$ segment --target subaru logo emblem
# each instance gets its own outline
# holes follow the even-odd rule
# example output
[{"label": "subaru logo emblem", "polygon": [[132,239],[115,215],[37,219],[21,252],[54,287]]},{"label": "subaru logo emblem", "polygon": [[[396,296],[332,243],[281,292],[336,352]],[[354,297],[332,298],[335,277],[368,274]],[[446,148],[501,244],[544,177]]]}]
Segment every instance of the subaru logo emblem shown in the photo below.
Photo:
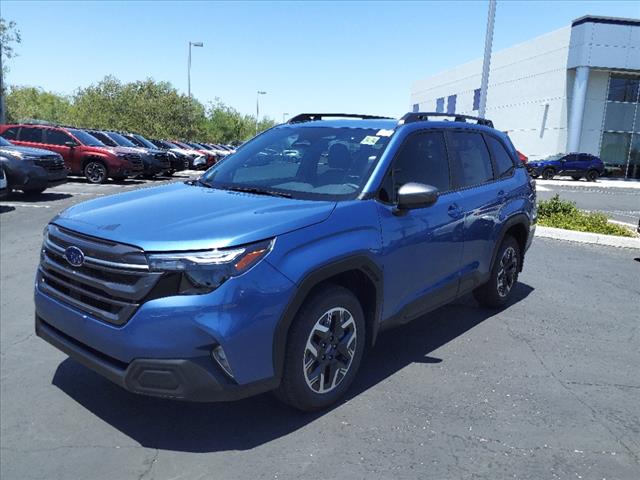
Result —
[{"label": "subaru logo emblem", "polygon": [[71,246],[65,249],[64,256],[69,264],[75,267],[79,267],[83,265],[85,258],[84,254],[81,249],[75,246]]}]

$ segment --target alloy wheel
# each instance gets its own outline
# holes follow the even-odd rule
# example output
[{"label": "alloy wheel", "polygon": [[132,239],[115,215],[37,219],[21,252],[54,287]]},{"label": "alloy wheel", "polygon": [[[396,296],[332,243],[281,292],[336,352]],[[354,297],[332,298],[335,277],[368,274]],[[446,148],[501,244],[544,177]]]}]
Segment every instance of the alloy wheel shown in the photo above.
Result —
[{"label": "alloy wheel", "polygon": [[303,371],[306,383],[313,392],[323,394],[332,391],[342,382],[349,370],[356,350],[357,340],[357,326],[352,314],[346,308],[336,307],[325,312],[318,320],[310,332],[306,345],[303,357]]},{"label": "alloy wheel", "polygon": [[504,251],[500,260],[500,267],[497,274],[497,291],[499,296],[503,298],[507,296],[511,290],[515,282],[517,276],[518,262],[517,254],[514,248],[510,246]]},{"label": "alloy wheel", "polygon": [[90,162],[85,168],[85,175],[88,180],[92,183],[100,183],[104,181],[106,177],[106,169],[101,163],[97,162]]}]

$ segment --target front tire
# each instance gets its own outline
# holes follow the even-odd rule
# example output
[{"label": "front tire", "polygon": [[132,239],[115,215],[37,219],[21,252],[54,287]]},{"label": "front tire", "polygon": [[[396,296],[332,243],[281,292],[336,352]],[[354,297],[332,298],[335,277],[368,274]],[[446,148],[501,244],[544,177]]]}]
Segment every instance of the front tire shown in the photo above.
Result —
[{"label": "front tire", "polygon": [[512,297],[514,288],[517,282],[522,260],[519,244],[514,237],[508,235],[504,239],[498,250],[494,264],[491,269],[490,278],[488,282],[474,290],[474,298],[483,306],[495,308],[504,306]]},{"label": "front tire", "polygon": [[108,178],[107,168],[101,161],[95,160],[91,160],[86,163],[84,169],[84,173],[85,177],[89,183],[96,184],[101,184],[106,182]]},{"label": "front tire", "polygon": [[546,168],[542,173],[542,179],[546,180],[550,180],[554,177],[555,173],[555,171],[551,168]]},{"label": "front tire", "polygon": [[337,285],[328,284],[325,288],[315,293],[305,301],[294,320],[288,337],[282,381],[275,393],[282,401],[302,411],[312,411],[325,408],[334,403],[344,395],[353,381],[362,360],[366,339],[364,314],[358,300],[351,291]]}]

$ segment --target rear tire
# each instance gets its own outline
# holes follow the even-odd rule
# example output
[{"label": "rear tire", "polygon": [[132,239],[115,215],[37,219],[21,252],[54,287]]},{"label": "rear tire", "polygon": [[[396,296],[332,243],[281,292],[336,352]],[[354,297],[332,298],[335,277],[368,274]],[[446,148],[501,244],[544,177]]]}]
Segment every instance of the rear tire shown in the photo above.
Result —
[{"label": "rear tire", "polygon": [[554,177],[555,173],[555,171],[551,168],[546,168],[542,173],[542,178],[545,180],[550,180]]},{"label": "rear tire", "polygon": [[509,235],[504,238],[498,250],[494,263],[491,270],[489,281],[476,289],[473,293],[476,300],[483,306],[494,308],[502,307],[509,301],[513,294],[514,288],[518,280],[518,276],[522,261],[522,257],[519,244],[514,237]]},{"label": "rear tire", "polygon": [[596,170],[589,170],[586,175],[586,177],[587,181],[591,182],[595,182],[598,178],[599,176],[599,172]]},{"label": "rear tire", "polygon": [[289,332],[286,349],[282,381],[275,393],[279,399],[297,409],[304,411],[312,411],[325,408],[339,400],[347,391],[354,379],[361,362],[366,340],[365,323],[363,311],[359,302],[352,292],[340,286],[328,284],[305,301],[296,316]]},{"label": "rear tire", "polygon": [[96,160],[91,160],[86,163],[83,170],[85,177],[89,183],[96,184],[102,184],[107,181],[108,177],[107,169],[103,162]]}]

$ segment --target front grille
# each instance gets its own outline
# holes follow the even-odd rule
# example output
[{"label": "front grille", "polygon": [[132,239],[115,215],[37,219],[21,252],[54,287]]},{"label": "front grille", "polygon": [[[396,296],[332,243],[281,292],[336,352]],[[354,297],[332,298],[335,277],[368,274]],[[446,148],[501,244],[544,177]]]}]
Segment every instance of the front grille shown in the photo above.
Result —
[{"label": "front grille", "polygon": [[159,162],[163,168],[167,168],[168,169],[171,167],[171,163],[167,154],[165,153],[156,153],[154,156]]},{"label": "front grille", "polygon": [[143,170],[143,162],[141,156],[137,154],[129,153],[130,154],[126,154],[124,158],[131,163],[132,166],[134,171],[139,171]]},{"label": "front grille", "polygon": [[65,169],[65,165],[63,160],[56,156],[44,156],[38,158],[34,160],[35,165],[39,166],[43,168],[49,172],[57,172]]},{"label": "front grille", "polygon": [[[149,271],[143,251],[135,247],[84,235],[50,224],[45,235],[38,274],[38,286],[41,291],[67,304],[110,324],[122,325],[128,321],[156,285],[162,274]],[[80,267],[71,266],[65,258],[65,249],[71,246],[75,246],[81,249],[85,255],[84,264]]]}]

